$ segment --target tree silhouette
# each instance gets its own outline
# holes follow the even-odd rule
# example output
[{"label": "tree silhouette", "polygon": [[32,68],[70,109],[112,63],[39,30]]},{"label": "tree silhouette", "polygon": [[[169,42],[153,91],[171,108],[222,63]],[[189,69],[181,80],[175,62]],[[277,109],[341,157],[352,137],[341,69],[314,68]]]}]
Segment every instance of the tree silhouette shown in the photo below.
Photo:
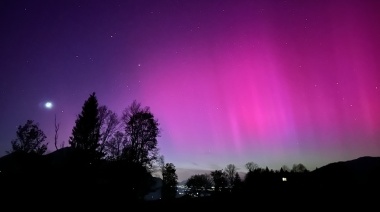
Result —
[{"label": "tree silhouette", "polygon": [[186,186],[190,189],[188,190],[187,191],[187,195],[188,194],[192,196],[198,196],[201,194],[207,194],[209,189],[212,187],[213,183],[211,176],[207,174],[196,174],[198,175],[193,175],[187,179]]},{"label": "tree silhouette", "polygon": [[35,153],[39,155],[41,155],[45,153],[47,149],[47,143],[44,144],[46,137],[44,133],[41,129],[39,129],[38,123],[34,123],[34,121],[32,120],[27,120],[25,124],[21,126],[22,125],[19,125],[16,133],[17,138],[11,141],[12,149],[12,150],[6,152],[8,153],[15,152],[19,151],[29,153]]},{"label": "tree silhouette", "polygon": [[160,133],[159,127],[158,129],[159,123],[151,112],[149,107],[142,108],[140,103],[136,103],[136,99],[130,106],[125,109],[123,115],[122,119],[125,125],[126,146],[123,151],[123,158],[127,160],[135,163],[140,164],[150,170],[153,168],[154,163],[158,158],[157,138]]},{"label": "tree silhouette", "polygon": [[211,174],[214,184],[215,188],[215,192],[217,193],[223,190],[224,190],[228,183],[227,176],[222,170],[214,170],[216,171],[212,171]]},{"label": "tree silhouette", "polygon": [[58,133],[60,125],[59,122],[57,125],[56,116],[55,114],[54,125],[55,129],[54,144],[57,151],[58,149],[58,145],[57,147],[58,139]]},{"label": "tree silhouette", "polygon": [[259,169],[259,168],[258,164],[257,164],[253,162],[249,162],[245,164],[245,166],[249,172],[253,172],[254,170]]},{"label": "tree silhouette", "polygon": [[164,155],[160,155],[158,158],[158,165],[162,175],[163,175],[165,167],[165,160]]},{"label": "tree silhouette", "polygon": [[229,185],[232,187],[234,183],[235,175],[237,173],[237,169],[235,165],[233,164],[228,164],[226,168],[225,167],[224,171],[226,174],[228,181]]},{"label": "tree silhouette", "polygon": [[307,168],[302,164],[300,163],[298,164],[293,164],[292,170],[290,171],[297,173],[299,173],[308,172]]},{"label": "tree silhouette", "polygon": [[177,181],[178,177],[176,173],[176,170],[174,164],[170,163],[166,163],[163,169],[162,175],[163,179],[162,183],[161,197],[164,199],[173,199],[176,197],[177,191],[177,186],[178,182]]},{"label": "tree silhouette", "polygon": [[280,170],[281,171],[282,170],[284,172],[290,172],[290,168],[286,165],[283,165]]},{"label": "tree silhouette", "polygon": [[242,181],[240,176],[239,173],[236,172],[234,177],[232,187],[233,191],[238,191],[240,190],[242,185]]},{"label": "tree silhouette", "polygon": [[69,139],[69,144],[76,149],[82,150],[88,154],[89,159],[99,159],[102,155],[99,151],[98,153],[100,134],[100,124],[98,106],[98,101],[94,91],[84,103],[82,108],[82,112],[78,115],[76,120],[75,125],[72,130],[72,135]]},{"label": "tree silhouette", "polygon": [[166,165],[164,155],[159,155],[161,156],[158,156],[154,167],[151,170],[152,175],[154,173],[155,176],[161,178],[162,180],[165,167],[165,163]]},{"label": "tree silhouette", "polygon": [[117,114],[109,109],[108,108],[108,107],[104,105],[99,107],[98,111],[99,111],[100,132],[100,146],[99,150],[100,152],[104,152],[108,143],[112,140],[113,140],[116,135],[116,134],[120,129],[120,121],[118,118]]},{"label": "tree silhouette", "polygon": [[107,140],[104,146],[104,151],[106,155],[106,159],[113,161],[122,159],[122,150],[123,150],[125,146],[124,135],[122,132],[118,131],[108,140]]}]

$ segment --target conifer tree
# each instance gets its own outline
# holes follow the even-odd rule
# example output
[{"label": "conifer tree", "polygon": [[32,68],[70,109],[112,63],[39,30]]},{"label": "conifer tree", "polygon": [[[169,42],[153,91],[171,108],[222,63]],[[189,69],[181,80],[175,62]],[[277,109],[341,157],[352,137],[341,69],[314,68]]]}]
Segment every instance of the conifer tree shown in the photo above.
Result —
[{"label": "conifer tree", "polygon": [[173,163],[166,163],[166,164],[163,168],[162,176],[163,178],[163,182],[162,188],[161,195],[163,199],[173,199],[176,197],[177,191],[178,177],[176,173],[176,169]]},{"label": "conifer tree", "polygon": [[98,152],[100,136],[100,126],[98,105],[98,101],[94,91],[85,102],[82,108],[82,112],[78,115],[69,140],[69,144],[76,149],[82,150],[90,155],[91,155],[91,159],[101,158],[101,152]]}]

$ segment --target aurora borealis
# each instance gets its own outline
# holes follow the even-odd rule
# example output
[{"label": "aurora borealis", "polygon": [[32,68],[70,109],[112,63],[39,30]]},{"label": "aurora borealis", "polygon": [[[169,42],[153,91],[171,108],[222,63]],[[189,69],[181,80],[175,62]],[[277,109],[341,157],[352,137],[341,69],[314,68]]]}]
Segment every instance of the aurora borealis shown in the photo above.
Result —
[{"label": "aurora borealis", "polygon": [[[3,1],[0,5],[0,25],[2,29],[0,45],[0,102],[0,143],[1,155],[10,148],[10,142],[15,136],[16,128],[27,119],[35,120],[46,134],[53,152],[54,128],[54,114],[61,125],[59,139],[67,144],[76,116],[81,110],[81,106],[90,93],[96,92],[99,102],[119,114],[135,99],[144,106],[148,106],[159,121],[162,133],[159,139],[159,147],[167,162],[172,162],[178,169],[221,169],[231,162],[244,171],[244,164],[253,161],[263,167],[278,169],[283,165],[291,166],[302,162],[310,171],[331,162],[354,159],[363,156],[378,156],[380,152],[380,29],[380,2],[369,0],[304,1],[300,0],[281,1],[277,0],[199,1],[147,1],[98,1],[70,0],[66,1]],[[43,107],[48,100],[54,105],[50,109]]]}]

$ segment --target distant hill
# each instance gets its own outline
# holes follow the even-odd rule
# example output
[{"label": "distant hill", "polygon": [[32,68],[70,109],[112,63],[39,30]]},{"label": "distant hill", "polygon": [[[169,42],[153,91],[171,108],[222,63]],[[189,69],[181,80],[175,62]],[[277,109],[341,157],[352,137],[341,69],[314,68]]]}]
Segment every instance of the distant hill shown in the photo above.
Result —
[{"label": "distant hill", "polygon": [[60,164],[62,163],[73,154],[74,154],[74,149],[70,147],[65,147],[63,148],[62,148],[47,154],[43,156],[45,158],[51,162],[51,164]]},{"label": "distant hill", "polygon": [[331,175],[336,176],[342,176],[351,174],[362,175],[368,175],[375,174],[380,168],[380,157],[375,157],[366,156],[362,157],[359,157],[359,158],[347,161],[343,161],[335,162],[328,164],[322,167],[318,168],[311,172],[322,177],[326,175],[331,176]]},{"label": "distant hill", "polygon": [[380,157],[379,157],[363,156],[365,157],[360,157],[356,159],[345,161],[334,162],[326,165],[315,170],[313,172],[317,173],[324,172],[328,172],[338,168],[339,169],[343,168],[350,171],[359,172],[369,172],[380,167]]},{"label": "distant hill", "polygon": [[380,157],[376,157],[364,156],[353,160],[345,161],[334,162],[326,165],[311,172],[310,173],[310,179],[314,185],[320,189],[329,188],[327,189],[335,188],[335,190],[351,190],[369,191],[376,190],[380,189]]}]

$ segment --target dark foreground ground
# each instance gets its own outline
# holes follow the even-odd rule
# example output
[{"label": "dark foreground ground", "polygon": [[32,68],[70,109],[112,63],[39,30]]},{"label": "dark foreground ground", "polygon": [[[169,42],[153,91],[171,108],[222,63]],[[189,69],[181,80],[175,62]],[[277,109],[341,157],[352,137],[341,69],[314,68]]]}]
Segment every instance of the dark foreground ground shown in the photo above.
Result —
[{"label": "dark foreground ground", "polygon": [[229,210],[233,212],[237,210],[250,211],[273,210],[312,211],[318,210],[329,211],[337,210],[340,211],[377,211],[380,204],[380,191],[351,191],[339,192],[335,191],[315,192],[310,192],[266,193],[246,195],[225,195],[217,197],[201,197],[195,198],[183,197],[172,200],[141,201],[124,198],[121,191],[117,197],[105,193],[100,196],[94,197],[90,194],[77,195],[74,190],[73,193],[67,192],[51,194],[41,194],[43,191],[37,191],[17,192],[1,192],[0,205],[2,211],[39,211],[43,210],[54,211],[158,211],[166,210],[175,211],[224,211]]},{"label": "dark foreground ground", "polygon": [[261,210],[268,210],[279,209],[289,211],[286,209],[292,209],[292,211],[308,211],[314,209],[318,209],[331,211],[333,208],[340,211],[345,210],[351,210],[363,211],[372,210],[379,207],[380,199],[380,190],[376,193],[363,193],[349,192],[345,193],[332,191],[329,193],[311,193],[306,192],[300,193],[295,193],[273,194],[267,193],[267,194],[244,196],[238,196],[228,195],[220,197],[187,198],[182,198],[170,201],[161,201],[163,200],[147,202],[141,204],[142,208],[150,210],[161,208],[174,209],[190,211],[203,210],[223,210],[221,211],[230,210],[247,210],[251,211],[260,209]]},{"label": "dark foreground ground", "polygon": [[340,191],[332,190],[313,192],[306,190],[299,191],[273,192],[264,192],[253,194],[231,194],[221,195],[217,197],[202,197],[196,198],[184,197],[171,200],[141,201],[133,200],[122,197],[122,192],[117,198],[110,195],[104,194],[100,197],[94,197],[89,194],[77,195],[70,193],[41,194],[41,191],[28,192],[28,195],[15,192],[7,194],[2,193],[1,206],[6,211],[32,210],[37,211],[45,210],[52,211],[155,211],[161,211],[165,210],[174,211],[225,211],[227,210],[235,212],[237,210],[251,211],[274,210],[308,211],[315,210],[331,211],[336,210],[343,211],[347,210],[354,211],[372,211],[379,207],[380,199],[380,191],[375,192],[371,191],[345,189]]}]

